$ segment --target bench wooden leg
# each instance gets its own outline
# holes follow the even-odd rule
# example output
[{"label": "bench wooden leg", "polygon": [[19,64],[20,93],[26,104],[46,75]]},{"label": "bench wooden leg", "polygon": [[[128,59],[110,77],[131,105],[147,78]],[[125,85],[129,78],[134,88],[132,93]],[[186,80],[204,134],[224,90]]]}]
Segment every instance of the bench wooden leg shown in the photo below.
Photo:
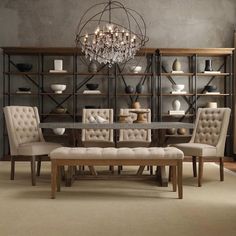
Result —
[{"label": "bench wooden leg", "polygon": [[55,160],[52,160],[51,163],[51,198],[54,199],[56,198],[56,193],[57,177],[57,164]]},{"label": "bench wooden leg", "polygon": [[166,173],[166,167],[164,166],[157,166],[157,177],[159,182],[160,180],[160,185],[163,187],[168,187],[168,179]]},{"label": "bench wooden leg", "polygon": [[61,176],[61,169],[64,167],[60,166],[57,166],[57,192],[60,192]]},{"label": "bench wooden leg", "polygon": [[183,189],[182,178],[182,174],[183,164],[182,160],[180,161],[178,161],[177,168],[178,179],[177,177],[178,185],[178,195],[179,199],[182,199],[183,197]]},{"label": "bench wooden leg", "polygon": [[172,180],[173,191],[176,192],[177,190],[177,181],[176,170],[176,166],[171,166],[171,171],[172,169],[171,174],[171,182]]}]

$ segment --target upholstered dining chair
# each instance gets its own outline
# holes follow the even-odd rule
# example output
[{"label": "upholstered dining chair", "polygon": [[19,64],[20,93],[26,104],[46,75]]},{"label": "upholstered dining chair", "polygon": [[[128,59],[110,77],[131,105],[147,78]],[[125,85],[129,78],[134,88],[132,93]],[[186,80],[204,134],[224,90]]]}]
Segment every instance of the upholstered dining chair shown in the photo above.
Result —
[{"label": "upholstered dining chair", "polygon": [[[151,141],[151,130],[149,129],[120,129],[119,136],[119,140],[117,144],[118,147],[147,147],[150,145]],[[152,122],[151,121],[151,110],[149,109],[131,109],[125,108],[127,109],[120,109],[120,115],[128,115],[130,116],[125,119],[129,123],[133,123],[137,118],[137,114],[131,112],[134,111],[147,111],[148,113],[143,115],[147,122],[148,123]]]},{"label": "upholstered dining chair", "polygon": [[224,179],[224,165],[223,160],[225,148],[225,144],[230,116],[231,110],[228,108],[199,108],[196,119],[196,124],[193,132],[192,137],[189,143],[185,143],[173,144],[171,145],[183,151],[185,156],[192,156],[193,169],[193,173],[194,177],[197,177],[196,158],[198,158],[198,186],[201,187],[202,185],[203,168],[204,160],[208,160],[212,161],[219,160],[220,164],[220,180],[223,181]]},{"label": "upholstered dining chair", "polygon": [[[111,129],[83,129],[82,132],[82,142],[85,147],[114,147],[115,145],[113,135],[113,130]],[[83,109],[83,113],[82,120],[83,123],[113,123],[113,110],[111,109]]]},{"label": "upholstered dining chair", "polygon": [[36,185],[36,159],[38,160],[37,173],[38,177],[40,174],[41,160],[42,156],[46,156],[54,149],[61,146],[60,144],[48,142],[45,142],[42,132],[38,125],[40,121],[37,107],[21,106],[7,106],[3,108],[4,112],[10,147],[11,161],[11,180],[15,179],[14,178],[15,172],[15,162],[23,157],[31,160],[31,175],[32,185]]},{"label": "upholstered dining chair", "polygon": [[[85,147],[114,147],[115,145],[113,134],[113,129],[83,129],[82,132],[82,142]],[[82,120],[83,123],[113,123],[113,109],[83,109]],[[93,166],[89,166],[89,168],[92,174],[95,175],[97,174],[96,171]],[[110,165],[110,169],[113,173],[114,171],[114,167]]]},{"label": "upholstered dining chair", "polygon": [[[149,129],[120,129],[119,134],[119,140],[117,143],[117,147],[148,147],[152,141],[151,136],[151,130]],[[145,111],[149,112],[143,115],[144,119],[146,119],[147,123],[151,123],[151,110],[149,109],[132,109],[126,108],[124,109],[120,109],[120,115],[127,115],[126,121],[130,123],[133,123],[137,118],[137,114],[131,112],[134,111]],[[140,166],[138,172],[139,176],[144,170],[145,166]],[[150,170],[152,174],[152,167],[150,167]],[[119,167],[119,171],[120,173],[120,169],[123,167]]]}]

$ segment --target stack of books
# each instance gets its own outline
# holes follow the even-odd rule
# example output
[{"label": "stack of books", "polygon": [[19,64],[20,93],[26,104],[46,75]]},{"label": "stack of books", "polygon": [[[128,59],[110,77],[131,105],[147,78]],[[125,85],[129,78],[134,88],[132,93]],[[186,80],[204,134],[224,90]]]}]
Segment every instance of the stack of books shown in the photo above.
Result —
[{"label": "stack of books", "polygon": [[85,90],[84,89],[83,94],[101,94],[101,91],[97,90]]},{"label": "stack of books", "polygon": [[205,92],[205,94],[220,94],[220,92],[216,92],[218,91],[214,92]]},{"label": "stack of books", "polygon": [[49,70],[50,73],[66,73],[68,71],[66,70]]},{"label": "stack of books", "polygon": [[172,70],[171,73],[184,73],[184,71],[178,71]]},{"label": "stack of books", "polygon": [[17,90],[16,93],[21,94],[31,94],[31,91],[21,91]]},{"label": "stack of books", "polygon": [[209,74],[220,74],[222,72],[220,71],[205,71],[202,73]]},{"label": "stack of books", "polygon": [[169,110],[168,113],[170,115],[185,115],[185,111],[183,110]]},{"label": "stack of books", "polygon": [[172,91],[169,93],[174,94],[186,94],[188,92],[184,91]]}]

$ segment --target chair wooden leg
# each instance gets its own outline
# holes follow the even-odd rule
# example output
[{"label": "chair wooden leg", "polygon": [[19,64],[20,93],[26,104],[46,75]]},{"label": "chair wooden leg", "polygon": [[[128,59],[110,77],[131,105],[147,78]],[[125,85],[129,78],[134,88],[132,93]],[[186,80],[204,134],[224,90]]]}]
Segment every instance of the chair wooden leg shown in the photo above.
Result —
[{"label": "chair wooden leg", "polygon": [[36,165],[35,156],[32,156],[31,161],[31,174],[32,186],[35,186],[36,184],[36,172],[35,168],[36,170]]},{"label": "chair wooden leg", "polygon": [[109,170],[113,175],[114,173],[114,166],[109,166]]},{"label": "chair wooden leg", "polygon": [[202,182],[203,170],[203,157],[198,157],[198,163],[199,161],[198,166],[199,170],[198,171],[198,187],[201,187],[202,186]]},{"label": "chair wooden leg", "polygon": [[41,158],[39,157],[37,164],[37,176],[40,176],[41,166]]},{"label": "chair wooden leg", "polygon": [[119,165],[118,168],[118,174],[121,174],[122,166]]},{"label": "chair wooden leg", "polygon": [[193,176],[196,177],[197,177],[197,167],[196,160],[196,156],[192,156],[192,162],[193,172]]},{"label": "chair wooden leg", "polygon": [[219,158],[220,164],[220,181],[224,181],[224,162],[223,157],[221,157]]},{"label": "chair wooden leg", "polygon": [[150,166],[150,175],[153,175],[153,166]]},{"label": "chair wooden leg", "polygon": [[15,172],[15,160],[13,156],[11,156],[11,172],[10,179],[13,180],[14,180]]}]

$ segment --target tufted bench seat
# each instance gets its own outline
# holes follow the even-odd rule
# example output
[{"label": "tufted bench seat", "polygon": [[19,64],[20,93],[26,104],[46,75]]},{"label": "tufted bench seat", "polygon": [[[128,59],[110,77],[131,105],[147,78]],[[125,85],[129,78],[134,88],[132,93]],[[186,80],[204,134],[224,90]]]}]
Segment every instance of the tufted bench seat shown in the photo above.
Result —
[{"label": "tufted bench seat", "polygon": [[[55,198],[56,187],[59,192],[60,190],[60,167],[66,165],[70,166],[81,165],[89,165],[87,166],[95,165],[132,165],[143,166],[148,165],[167,166],[165,165],[171,166],[174,171],[172,176],[173,190],[176,191],[178,184],[178,196],[181,200],[183,198],[182,183],[182,170],[183,152],[178,149],[174,147],[168,147],[164,148],[156,147],[145,148],[147,147],[129,148],[99,148],[95,147],[85,148],[81,147],[75,148],[61,147],[54,150],[50,153],[51,163],[51,197]],[[175,174],[177,169],[177,175]]]}]

